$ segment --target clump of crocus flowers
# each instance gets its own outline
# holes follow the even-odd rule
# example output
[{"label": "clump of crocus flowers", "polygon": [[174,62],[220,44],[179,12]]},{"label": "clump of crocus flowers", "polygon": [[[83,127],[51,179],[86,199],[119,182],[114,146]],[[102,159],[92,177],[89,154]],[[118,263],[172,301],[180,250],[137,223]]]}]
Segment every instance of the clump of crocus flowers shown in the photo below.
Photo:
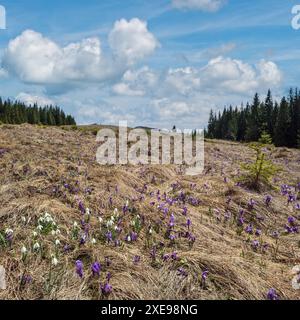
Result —
[{"label": "clump of crocus flowers", "polygon": [[269,290],[267,294],[267,299],[270,300],[279,300],[279,298],[275,289],[273,288],[269,289]]},{"label": "clump of crocus flowers", "polygon": [[105,296],[109,296],[107,295],[111,294],[113,289],[111,284],[110,283],[111,275],[109,272],[106,277],[106,282],[104,284],[100,284],[100,289],[102,293]]},{"label": "clump of crocus flowers", "polygon": [[290,234],[291,233],[297,233],[299,232],[299,228],[296,224],[296,220],[293,216],[289,216],[288,219],[288,224],[285,225],[286,232]]}]

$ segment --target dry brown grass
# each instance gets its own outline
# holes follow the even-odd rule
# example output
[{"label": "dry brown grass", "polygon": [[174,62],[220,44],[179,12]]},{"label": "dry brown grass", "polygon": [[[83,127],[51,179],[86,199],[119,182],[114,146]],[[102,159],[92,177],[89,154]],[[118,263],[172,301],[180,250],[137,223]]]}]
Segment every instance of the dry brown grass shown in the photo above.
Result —
[{"label": "dry brown grass", "polygon": [[[99,283],[104,281],[106,272],[111,272],[113,291],[108,299],[265,299],[268,289],[275,288],[282,299],[299,299],[299,291],[294,290],[291,285],[293,265],[300,264],[299,234],[281,236],[277,241],[270,236],[271,231],[283,229],[289,215],[294,214],[292,205],[287,206],[286,199],[276,190],[270,191],[274,199],[269,209],[264,203],[265,194],[259,194],[235,186],[234,179],[239,173],[239,163],[251,158],[252,152],[246,145],[217,141],[206,141],[206,158],[204,174],[192,177],[181,175],[176,167],[141,166],[137,167],[128,166],[102,167],[96,163],[95,157],[97,146],[94,133],[87,130],[64,130],[57,128],[42,128],[35,126],[0,126],[0,148],[6,151],[0,158],[0,231],[10,228],[14,230],[12,248],[0,248],[0,262],[7,270],[7,290],[0,292],[1,299],[100,299]],[[147,192],[144,201],[134,201],[135,211],[144,216],[146,222],[137,242],[116,248],[100,241],[95,245],[88,243],[80,248],[77,241],[71,241],[69,232],[74,221],[80,221],[81,215],[78,209],[78,199],[82,200],[92,211],[91,228],[95,231],[99,226],[97,216],[109,217],[112,213],[108,198],[113,196],[113,206],[121,210],[126,200],[141,196],[137,190],[147,184],[150,191],[172,194],[171,183],[180,183],[180,189],[201,201],[199,206],[187,205],[189,216],[193,222],[192,229],[197,241],[191,249],[185,240],[178,240],[172,248],[168,243],[165,252],[177,251],[180,261],[163,263],[159,260],[154,266],[151,262],[150,251],[145,242],[147,226],[156,222],[160,213],[149,203],[153,200]],[[49,283],[50,264],[49,258],[53,250],[54,237],[50,235],[42,238],[46,256],[30,254],[27,263],[22,263],[20,250],[23,244],[29,248],[32,243],[32,232],[35,228],[37,220],[45,212],[51,213],[61,229],[60,240],[62,244],[70,244],[72,248],[68,253],[59,252],[59,265],[52,269]],[[300,151],[276,149],[273,154],[274,161],[285,168],[273,185],[296,184],[300,179]],[[238,232],[234,218],[242,207],[246,210],[247,221],[257,214],[265,218],[260,223],[256,220],[252,223],[263,230],[260,242],[270,245],[266,251],[252,249],[251,241],[257,237]],[[90,264],[97,260],[104,264],[105,257],[110,257],[112,264],[104,269],[100,280],[90,275]],[[74,262],[80,258],[85,264],[85,276],[82,281],[75,273]],[[64,181],[74,186],[77,180],[80,191],[71,193],[63,188]],[[19,285],[23,274],[30,275],[34,280],[25,286]],[[255,213],[247,211],[247,203],[252,198],[257,202]],[[210,271],[205,288],[201,284],[201,275],[204,270]],[[189,273],[187,278],[179,277],[176,270],[181,266]],[[161,233],[156,233],[151,241],[166,241]],[[141,256],[141,262],[135,266],[132,260],[135,255]],[[231,219],[226,222],[224,216],[226,209],[232,213]],[[175,206],[173,210],[179,215],[180,208]],[[230,204],[225,204],[229,196],[233,199]],[[183,217],[178,219],[182,225],[185,221]],[[129,228],[130,219],[124,223]],[[26,218],[26,224],[22,223],[22,217]],[[219,220],[215,210],[219,210]],[[191,189],[190,184],[197,184]]]}]

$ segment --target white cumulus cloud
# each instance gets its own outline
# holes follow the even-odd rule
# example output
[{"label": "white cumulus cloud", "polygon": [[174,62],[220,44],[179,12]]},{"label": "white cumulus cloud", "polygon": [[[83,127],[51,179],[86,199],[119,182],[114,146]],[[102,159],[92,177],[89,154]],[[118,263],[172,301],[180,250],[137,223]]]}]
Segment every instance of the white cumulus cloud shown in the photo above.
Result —
[{"label": "white cumulus cloud", "polygon": [[124,19],[117,21],[109,36],[109,41],[111,48],[104,54],[101,47],[101,41],[97,37],[84,39],[78,42],[71,43],[64,47],[62,47],[55,42],[39,33],[32,30],[27,30],[17,37],[9,42],[8,46],[4,53],[3,62],[4,67],[11,73],[15,75],[22,81],[26,83],[49,85],[65,84],[69,86],[79,83],[107,81],[123,75],[128,67],[139,61],[148,55],[153,53],[158,44],[153,34],[148,31],[146,22],[135,18],[129,21]]},{"label": "white cumulus cloud", "polygon": [[119,95],[136,96],[144,96],[148,92],[154,89],[158,82],[158,74],[146,66],[145,66],[137,70],[127,70],[123,76],[121,82],[113,86],[113,92]]},{"label": "white cumulus cloud", "polygon": [[159,44],[153,34],[149,32],[147,27],[147,23],[136,18],[134,18],[129,21],[123,19],[116,21],[113,30],[110,32],[109,39],[110,46],[118,59],[125,60],[127,63],[132,64],[150,54],[153,53]]},{"label": "white cumulus cloud", "polygon": [[185,68],[171,69],[169,70],[165,80],[165,84],[169,90],[173,90],[182,95],[192,94],[201,90],[211,90],[216,89],[218,93],[231,93],[252,94],[255,90],[259,90],[276,87],[281,83],[282,75],[278,67],[274,62],[262,60],[256,65],[254,66],[240,60],[227,58],[221,56],[210,60],[204,67],[200,68],[191,67]]},{"label": "white cumulus cloud", "polygon": [[40,106],[53,105],[55,105],[55,102],[51,99],[45,96],[41,95],[30,94],[28,93],[22,92],[17,95],[16,100],[20,101],[26,104],[27,105],[32,105],[36,103],[37,104]]}]

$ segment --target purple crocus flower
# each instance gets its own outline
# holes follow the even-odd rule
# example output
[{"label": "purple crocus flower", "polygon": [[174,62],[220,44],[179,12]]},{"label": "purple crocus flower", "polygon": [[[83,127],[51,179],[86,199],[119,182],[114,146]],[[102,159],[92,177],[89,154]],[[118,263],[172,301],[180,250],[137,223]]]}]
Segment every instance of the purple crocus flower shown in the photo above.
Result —
[{"label": "purple crocus flower", "polygon": [[299,233],[299,227],[298,226],[294,226],[293,228],[292,226],[292,232],[295,233]]},{"label": "purple crocus flower", "polygon": [[112,292],[112,288],[111,283],[110,285],[107,281],[104,285],[100,285],[102,286],[100,287],[103,295],[108,295]]},{"label": "purple crocus flower", "polygon": [[135,232],[131,232],[131,241],[135,241],[133,242],[137,241],[138,237],[138,234]]},{"label": "purple crocus flower", "polygon": [[182,268],[178,268],[177,272],[178,270],[178,275],[179,275],[185,278],[186,276],[187,278],[188,274],[186,270],[183,269],[185,268],[180,267]]},{"label": "purple crocus flower", "polygon": [[231,213],[228,211],[226,211],[224,215],[225,222],[226,221],[228,221],[231,217]]},{"label": "purple crocus flower", "polygon": [[294,217],[290,216],[288,218],[288,222],[290,225],[294,225],[296,221],[296,219]]},{"label": "purple crocus flower", "polygon": [[87,234],[85,233],[81,236],[80,241],[80,245],[84,245],[86,242],[87,238]]},{"label": "purple crocus flower", "polygon": [[29,275],[23,275],[21,278],[21,282],[24,287],[26,284],[31,284],[33,280],[31,276]]},{"label": "purple crocus flower", "polygon": [[244,220],[242,216],[241,215],[238,219],[238,225],[242,226],[244,224]]},{"label": "purple crocus flower", "polygon": [[156,260],[156,255],[157,251],[155,247],[153,247],[150,251],[150,256],[153,261]]},{"label": "purple crocus flower", "polygon": [[270,204],[272,200],[272,197],[269,195],[267,195],[265,199],[266,206],[269,207]]},{"label": "purple crocus flower", "polygon": [[124,215],[125,214],[127,213],[129,209],[127,205],[124,205],[122,209]]},{"label": "purple crocus flower", "polygon": [[254,240],[252,243],[252,246],[254,250],[257,250],[259,246],[259,244],[260,244],[258,240]]},{"label": "purple crocus flower", "polygon": [[179,259],[176,252],[173,252],[171,255],[172,260],[178,260]]},{"label": "purple crocus flower", "polygon": [[255,205],[255,201],[253,199],[250,199],[249,203],[248,201],[248,208],[251,212],[253,210]]},{"label": "purple crocus flower", "polygon": [[208,275],[209,272],[210,271],[206,270],[202,272],[201,279],[203,285],[205,285]]},{"label": "purple crocus flower", "polygon": [[114,241],[114,246],[117,247],[121,246],[121,241],[117,239]]},{"label": "purple crocus flower", "polygon": [[135,255],[137,256],[134,256],[133,260],[134,264],[138,264],[140,262],[141,258],[142,257]]},{"label": "purple crocus flower", "polygon": [[196,241],[196,238],[193,234],[189,233],[188,234],[188,240],[193,243]]},{"label": "purple crocus flower", "polygon": [[273,288],[269,289],[269,290],[267,294],[267,299],[270,300],[279,300],[279,298],[277,294],[275,289]]},{"label": "purple crocus flower", "polygon": [[190,229],[192,222],[190,218],[188,220],[187,218],[187,223],[186,223],[188,230]]},{"label": "purple crocus flower", "polygon": [[287,225],[285,225],[286,232],[289,233],[293,233],[293,228]]},{"label": "purple crocus flower", "polygon": [[6,234],[6,238],[5,236],[7,242],[11,245],[13,240],[13,232],[10,231]]},{"label": "purple crocus flower", "polygon": [[251,224],[247,226],[245,230],[246,233],[251,234],[253,233],[253,228]]},{"label": "purple crocus flower", "polygon": [[108,231],[110,232],[107,232],[105,236],[106,236],[107,241],[109,242],[113,241],[112,234],[112,232]]},{"label": "purple crocus flower", "polygon": [[175,218],[173,213],[172,212],[169,224],[170,228],[173,228],[175,224]]},{"label": "purple crocus flower", "polygon": [[269,247],[269,244],[265,243],[262,245],[262,247],[263,251],[267,251]]},{"label": "purple crocus flower", "polygon": [[290,189],[291,188],[287,185],[282,185],[281,188],[281,194],[283,195],[287,195]]},{"label": "purple crocus flower", "polygon": [[300,210],[300,204],[299,203],[295,205],[295,209],[298,210]]},{"label": "purple crocus flower", "polygon": [[296,196],[291,194],[289,194],[288,197],[288,203],[291,203],[296,201]]},{"label": "purple crocus flower", "polygon": [[106,278],[108,283],[109,281],[110,283],[110,281],[112,277],[111,273],[109,272],[108,271]]},{"label": "purple crocus flower", "polygon": [[169,238],[171,241],[175,241],[176,237],[174,234],[171,234],[170,233]]},{"label": "purple crocus flower", "polygon": [[187,207],[184,207],[183,209],[183,213],[182,213],[185,217],[187,215],[187,211],[188,211]]},{"label": "purple crocus flower", "polygon": [[262,231],[260,229],[256,229],[255,235],[257,236],[261,236]]},{"label": "purple crocus flower", "polygon": [[101,268],[101,264],[98,262],[96,262],[92,264],[91,269],[94,277],[96,275],[100,276]]},{"label": "purple crocus flower", "polygon": [[83,278],[83,265],[82,261],[78,260],[77,260],[75,264],[76,266],[76,272],[80,278]]},{"label": "purple crocus flower", "polygon": [[85,214],[85,208],[83,203],[80,199],[78,206],[79,206],[79,210],[80,210],[82,214]]},{"label": "purple crocus flower", "polygon": [[164,254],[162,257],[163,261],[165,262],[169,260],[170,259],[170,255],[168,254]]}]

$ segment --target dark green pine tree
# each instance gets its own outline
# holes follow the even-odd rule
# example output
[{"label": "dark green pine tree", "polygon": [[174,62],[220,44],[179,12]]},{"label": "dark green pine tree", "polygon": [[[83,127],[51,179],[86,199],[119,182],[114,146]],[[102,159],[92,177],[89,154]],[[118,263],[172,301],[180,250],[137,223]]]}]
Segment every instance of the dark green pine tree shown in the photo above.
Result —
[{"label": "dark green pine tree", "polygon": [[289,110],[289,104],[286,99],[287,98],[283,97],[280,104],[274,135],[274,142],[277,147],[282,146],[286,146],[289,144],[289,140],[288,142],[290,136],[289,129],[291,122]]},{"label": "dark green pine tree", "polygon": [[214,112],[213,114],[213,110],[211,110],[210,113],[208,123],[207,133],[206,134],[207,138],[214,138],[216,135],[215,128],[216,122],[216,118]]},{"label": "dark green pine tree", "polygon": [[273,134],[273,116],[274,106],[271,91],[269,88],[267,95],[264,105],[263,123],[265,123],[265,130],[272,138]]},{"label": "dark green pine tree", "polygon": [[238,116],[237,127],[237,141],[245,141],[246,135],[247,124],[246,119],[246,111],[242,108]]},{"label": "dark green pine tree", "polygon": [[246,134],[246,141],[258,141],[261,132],[260,131],[260,125],[261,123],[259,115],[260,102],[259,98],[258,93],[256,93],[253,100],[253,104],[251,105],[250,114],[248,120]]}]

